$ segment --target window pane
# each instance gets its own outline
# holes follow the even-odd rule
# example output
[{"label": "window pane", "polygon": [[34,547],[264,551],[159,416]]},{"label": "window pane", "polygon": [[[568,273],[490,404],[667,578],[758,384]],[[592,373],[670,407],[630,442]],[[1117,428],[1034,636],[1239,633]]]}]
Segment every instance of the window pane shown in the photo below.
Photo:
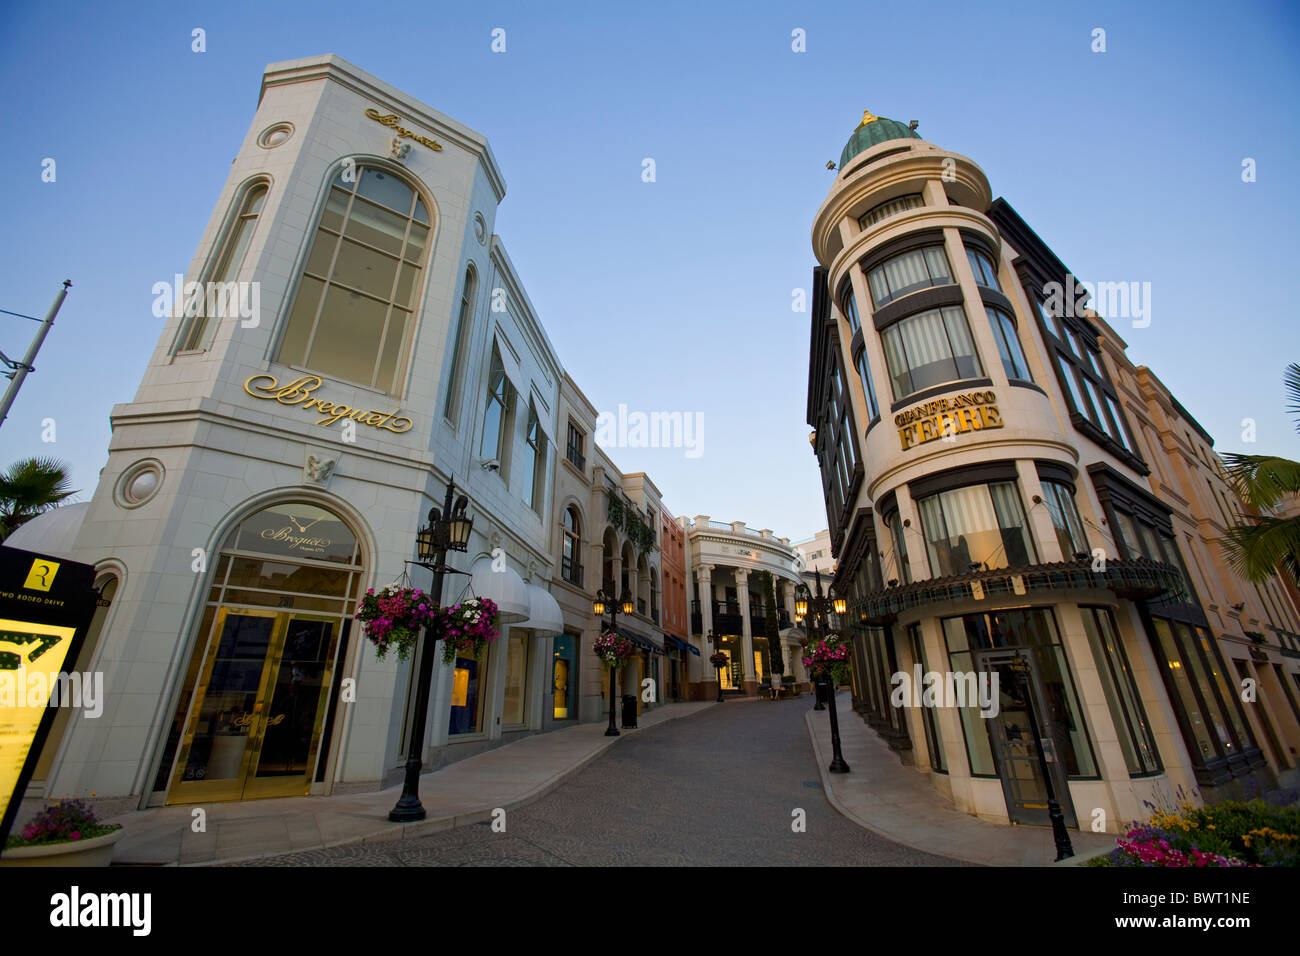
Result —
[{"label": "window pane", "polygon": [[1087,416],[1088,410],[1078,391],[1072,364],[1057,352],[1056,359],[1062,382],[1063,381],[1072,406],[1072,410]]},{"label": "window pane", "polygon": [[419,261],[423,254],[425,244],[427,239],[428,229],[413,222],[410,229],[410,234],[405,248],[404,257],[412,261]]},{"label": "window pane", "polygon": [[481,448],[481,456],[486,459],[499,458],[499,450],[500,428],[502,419],[503,409],[500,401],[494,397],[489,397],[485,417],[485,422]]},{"label": "window pane", "polygon": [[1137,691],[1136,685],[1109,609],[1080,608],[1095,662],[1105,690],[1107,702],[1130,775],[1156,772],[1161,768],[1152,730],[1149,725]]},{"label": "window pane", "polygon": [[1182,652],[1175,643],[1169,621],[1155,617],[1154,623],[1160,648],[1165,658],[1164,662],[1172,679],[1178,705],[1185,719],[1188,731],[1192,734],[1193,740],[1186,743],[1198,752],[1202,761],[1211,759],[1217,755],[1212,737],[1204,719],[1192,688],[1193,677],[1189,667],[1185,666]]},{"label": "window pane", "polygon": [[[990,721],[980,716],[978,701],[974,701],[970,706],[958,708],[960,716],[972,775],[997,777],[997,770],[990,747],[989,730]],[[944,618],[942,624],[946,642],[951,671],[968,673],[975,672],[963,618]]]},{"label": "window pane", "polygon": [[1126,448],[1132,450],[1130,445],[1125,437],[1120,410],[1115,401],[1109,394],[1105,394],[1105,399],[1107,407],[1110,411],[1114,424],[1112,434],[1118,442]]},{"label": "window pane", "polygon": [[338,237],[328,232],[318,231],[305,267],[305,271],[323,279],[328,278],[335,250],[339,242]]},{"label": "window pane", "polygon": [[416,284],[420,272],[419,268],[413,266],[408,263],[403,263],[400,267],[396,289],[394,296],[394,302],[399,305],[412,307]]},{"label": "window pane", "polygon": [[341,243],[335,262],[331,280],[387,300],[392,293],[397,267],[397,260],[367,247],[345,239]]},{"label": "window pane", "polygon": [[851,290],[846,296],[844,302],[844,306],[845,316],[852,330],[855,331],[860,327],[860,322],[854,295]]},{"label": "window pane", "polygon": [[1017,487],[1014,482],[1003,482],[989,485],[989,491],[992,498],[1002,541],[1000,564],[986,561],[990,568],[1023,566],[1035,562],[1035,552],[1024,516]]},{"label": "window pane", "polygon": [[1087,541],[1073,496],[1067,486],[1053,482],[1043,482],[1044,496],[1062,553],[1062,560],[1070,560],[1075,553],[1088,551]]},{"label": "window pane", "polygon": [[889,286],[885,279],[883,268],[878,268],[868,273],[868,280],[872,297],[877,308],[889,301]]},{"label": "window pane", "polygon": [[348,381],[366,385],[372,385],[376,357],[387,314],[387,305],[370,298],[331,286],[326,292],[311,351],[306,364],[310,367]]},{"label": "window pane", "polygon": [[879,416],[879,409],[874,391],[874,386],[865,349],[858,354],[857,364],[864,391],[869,417],[873,420]]},{"label": "window pane", "polygon": [[325,283],[320,280],[304,276],[301,281],[295,304],[287,325],[285,336],[280,351],[280,359],[282,363],[301,366],[306,364],[305,351]]},{"label": "window pane", "polygon": [[406,228],[407,219],[358,198],[354,200],[345,232],[347,236],[394,254],[400,252]]},{"label": "window pane", "polygon": [[901,321],[898,326],[907,358],[913,390],[918,390],[957,379],[958,377],[942,315],[937,309]]},{"label": "window pane", "polygon": [[357,190],[358,194],[390,208],[405,218],[410,212],[414,192],[409,186],[393,175],[371,168],[363,168]]},{"label": "window pane", "polygon": [[406,340],[406,331],[410,321],[410,314],[399,308],[392,308],[388,330],[383,346],[375,386],[386,391],[394,391],[401,370],[402,360],[402,348]]},{"label": "window pane", "polygon": [[931,280],[931,285],[947,284],[953,282],[948,266],[946,256],[942,248],[937,246],[923,249]]},{"label": "window pane", "polygon": [[899,325],[894,325],[881,334],[891,377],[891,383],[895,399],[899,399],[913,392],[907,360],[903,348]]},{"label": "window pane", "polygon": [[965,317],[964,310],[957,305],[942,310],[953,352],[957,376],[961,378],[971,378],[982,374],[982,369],[978,360]]},{"label": "window pane", "polygon": [[1201,690],[1209,720],[1219,740],[1224,752],[1230,755],[1237,751],[1228,729],[1227,721],[1224,715],[1221,702],[1218,698],[1215,687],[1211,685],[1206,675],[1204,666],[1195,644],[1195,639],[1191,629],[1188,625],[1180,623],[1173,624],[1180,648],[1183,652],[1183,660],[1190,668],[1192,678]]},{"label": "window pane", "polygon": [[342,232],[344,217],[349,199],[348,194],[336,188],[331,188],[320,224],[322,228],[327,228],[335,232]]},{"label": "window pane", "polygon": [[994,329],[1000,356],[1009,379],[1030,381],[1027,362],[1020,345],[1014,323],[1008,316],[994,309],[985,310]]}]

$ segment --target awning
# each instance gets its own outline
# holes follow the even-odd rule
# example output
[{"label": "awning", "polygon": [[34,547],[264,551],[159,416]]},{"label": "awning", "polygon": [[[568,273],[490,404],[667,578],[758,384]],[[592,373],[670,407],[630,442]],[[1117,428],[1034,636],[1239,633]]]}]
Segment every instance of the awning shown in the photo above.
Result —
[{"label": "awning", "polygon": [[77,560],[74,545],[90,506],[90,502],[78,502],[48,509],[22,524],[5,539],[4,546],[70,560]]},{"label": "awning", "polygon": [[484,556],[476,560],[471,568],[470,585],[472,592],[478,597],[491,599],[499,608],[498,623],[503,624],[513,624],[530,619],[531,602],[527,587],[518,574],[507,566],[498,571],[493,569],[493,559],[489,556]]},{"label": "awning", "polygon": [[638,647],[656,654],[664,655],[663,648],[652,638],[627,629],[623,627],[619,627],[615,629],[619,635],[627,639]]},{"label": "awning", "polygon": [[700,651],[689,642],[666,632],[664,636],[666,643],[677,648],[684,653],[690,653],[700,657]]},{"label": "awning", "polygon": [[526,584],[530,602],[529,618],[522,623],[514,626],[521,628],[533,628],[538,639],[553,636],[564,632],[563,616],[560,607],[552,595],[545,588],[532,584]]}]

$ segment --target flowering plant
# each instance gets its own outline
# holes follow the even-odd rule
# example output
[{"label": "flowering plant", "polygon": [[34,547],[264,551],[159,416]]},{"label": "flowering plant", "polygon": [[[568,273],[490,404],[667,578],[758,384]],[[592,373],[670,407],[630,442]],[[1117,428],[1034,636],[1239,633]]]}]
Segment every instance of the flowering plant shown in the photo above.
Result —
[{"label": "flowering plant", "polygon": [[442,616],[443,662],[449,664],[455,660],[458,651],[466,651],[477,659],[487,644],[499,636],[494,624],[499,607],[488,598],[471,597],[444,610]]},{"label": "flowering plant", "polygon": [[729,659],[725,653],[718,651],[710,656],[709,661],[714,668],[722,668],[729,666]]},{"label": "flowering plant", "polygon": [[21,836],[10,836],[6,842],[6,846],[36,845],[85,840],[107,835],[121,828],[119,824],[100,824],[90,806],[80,799],[68,799],[54,802],[39,813],[22,829]]},{"label": "flowering plant", "polygon": [[1093,866],[1154,867],[1300,866],[1300,806],[1271,806],[1260,799],[1248,802],[1228,801],[1200,808],[1188,801],[1176,810],[1161,809],[1144,800],[1151,812],[1148,823],[1131,823],[1110,853],[1089,862]]},{"label": "flowering plant", "polygon": [[625,665],[626,661],[635,655],[636,649],[631,641],[614,632],[607,632],[600,633],[595,642],[594,647],[595,652],[605,664],[615,668],[619,668]]},{"label": "flowering plant", "polygon": [[437,618],[436,603],[420,589],[391,585],[376,594],[373,588],[369,589],[363,599],[356,618],[364,624],[367,637],[375,647],[378,659],[383,660],[390,647],[396,647],[399,660],[406,660],[416,642],[420,628],[431,626]]},{"label": "flowering plant", "polygon": [[804,652],[804,664],[816,679],[828,676],[835,685],[841,684],[848,676],[849,664],[849,650],[838,634],[831,633],[825,639],[810,641]]}]

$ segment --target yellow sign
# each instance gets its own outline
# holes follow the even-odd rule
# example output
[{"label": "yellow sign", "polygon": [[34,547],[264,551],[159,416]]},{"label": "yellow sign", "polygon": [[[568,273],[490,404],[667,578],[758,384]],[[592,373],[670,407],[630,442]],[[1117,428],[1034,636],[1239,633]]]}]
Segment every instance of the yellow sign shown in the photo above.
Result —
[{"label": "yellow sign", "polygon": [[925,403],[899,413],[894,417],[903,450],[938,439],[954,439],[957,434],[970,431],[1005,427],[995,403],[996,398],[992,390],[964,394]]},{"label": "yellow sign", "polygon": [[248,378],[243,386],[246,393],[255,398],[273,400],[281,404],[308,409],[314,408],[323,416],[316,423],[332,425],[345,418],[362,424],[400,434],[409,430],[413,425],[411,418],[398,416],[396,411],[386,413],[374,410],[363,410],[346,405],[312,397],[312,393],[324,383],[319,376],[303,376],[282,386],[273,375],[261,374]]},{"label": "yellow sign", "polygon": [[39,559],[34,561],[28,574],[23,586],[26,589],[49,591],[60,565],[60,563]]},{"label": "yellow sign", "polygon": [[385,126],[393,129],[397,136],[410,139],[426,146],[435,151],[442,151],[442,146],[432,139],[419,135],[408,129],[399,125],[399,117],[395,114],[380,114],[378,110],[373,108],[369,108],[364,112],[367,117]]},{"label": "yellow sign", "polygon": [[0,619],[0,648],[12,648],[16,650],[0,650],[0,812],[6,811],[8,796],[14,793],[48,703],[48,693],[28,693],[30,689],[58,686],[58,678],[76,629],[17,620]]}]

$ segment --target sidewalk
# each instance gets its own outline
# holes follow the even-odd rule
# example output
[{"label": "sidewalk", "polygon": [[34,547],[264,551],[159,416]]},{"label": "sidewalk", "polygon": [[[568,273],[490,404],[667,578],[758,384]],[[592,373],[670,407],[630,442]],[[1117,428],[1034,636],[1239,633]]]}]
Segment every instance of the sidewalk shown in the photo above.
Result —
[{"label": "sidewalk", "polygon": [[[126,833],[116,846],[114,864],[199,865],[254,859],[303,850],[417,837],[445,829],[490,820],[494,808],[515,809],[535,801],[636,730],[621,730],[621,737],[604,737],[607,724],[601,721],[534,735],[449,765],[421,776],[420,793],[428,818],[415,824],[390,823],[386,817],[401,794],[401,785],[375,792],[206,804],[206,833],[192,832],[193,806],[160,807],[121,815],[105,821],[123,824]],[[715,704],[709,701],[668,704],[638,716],[640,730],[696,713]]]},{"label": "sidewalk", "polygon": [[[868,830],[915,849],[968,862],[992,866],[1051,866],[1057,855],[1050,827],[997,825],[958,810],[918,772],[901,764],[896,754],[851,708],[850,694],[842,692],[836,696],[842,755],[852,771],[847,774],[830,774],[831,746],[829,711],[815,712],[809,707],[806,719],[828,801],[839,813]],[[1069,835],[1077,862],[1115,848],[1115,835],[1070,830]]]}]

